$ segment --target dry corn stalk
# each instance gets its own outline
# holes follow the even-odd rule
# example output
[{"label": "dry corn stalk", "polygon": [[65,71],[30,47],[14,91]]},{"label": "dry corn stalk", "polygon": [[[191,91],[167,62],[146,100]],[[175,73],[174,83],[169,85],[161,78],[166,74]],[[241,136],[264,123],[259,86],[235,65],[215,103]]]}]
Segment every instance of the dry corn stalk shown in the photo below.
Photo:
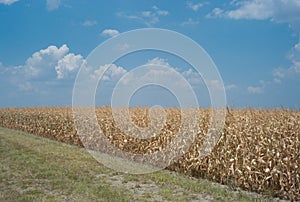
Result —
[{"label": "dry corn stalk", "polygon": [[[222,183],[261,193],[273,191],[274,195],[285,199],[300,200],[300,111],[285,109],[260,110],[250,109],[240,109],[228,110],[225,127],[220,140],[210,155],[200,159],[199,149],[209,128],[210,109],[199,109],[199,125],[200,129],[195,140],[191,145],[188,152],[167,168],[169,169],[200,177],[204,177]],[[73,120],[72,107],[51,107],[47,108],[6,108],[0,109],[0,126],[21,130],[45,137],[72,144],[82,146],[82,143],[76,132]],[[115,146],[127,152],[138,154],[152,153],[163,149],[175,138],[175,134],[180,130],[181,115],[179,109],[166,109],[166,122],[159,134],[154,134],[150,139],[141,139],[130,136],[117,128],[112,116],[112,110],[108,107],[98,107],[96,112],[100,127],[104,133],[105,137]],[[131,108],[130,111],[133,122],[140,127],[146,127],[150,124],[149,109],[143,108]],[[91,148],[97,148],[97,133],[86,137]],[[185,131],[189,133],[196,131]]]}]

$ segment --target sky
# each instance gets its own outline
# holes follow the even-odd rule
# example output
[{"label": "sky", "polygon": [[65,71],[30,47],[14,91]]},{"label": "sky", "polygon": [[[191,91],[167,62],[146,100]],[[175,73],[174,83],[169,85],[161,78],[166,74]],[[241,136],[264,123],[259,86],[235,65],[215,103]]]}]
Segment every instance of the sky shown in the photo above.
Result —
[{"label": "sky", "polygon": [[[132,30],[144,28],[158,28],[172,30],[188,37],[200,45],[209,55],[214,62],[222,78],[226,92],[227,105],[234,107],[248,107],[271,108],[278,107],[299,108],[300,104],[300,0],[236,0],[220,1],[184,0],[180,1],[138,0],[83,1],[75,0],[42,0],[38,1],[18,0],[0,0],[0,107],[63,106],[72,104],[72,93],[77,74],[86,61],[89,55],[97,46],[106,41]],[[105,68],[109,67],[99,83],[95,97],[96,105],[110,105],[112,92],[117,83],[129,72],[140,65],[162,65],[178,71],[190,84],[196,95],[200,106],[210,106],[211,102],[207,88],[211,85],[220,85],[216,82],[205,83],[194,67],[181,58],[168,53],[155,50],[146,50],[121,57],[112,64],[105,64],[94,71],[92,77],[97,78]],[[160,105],[165,106],[178,106],[177,95],[164,88],[154,85],[141,88],[131,97],[130,104],[144,106]],[[177,81],[167,72],[158,71],[145,72],[145,78],[151,78],[165,80],[171,83]],[[130,46],[125,41],[121,49],[126,49]]]}]

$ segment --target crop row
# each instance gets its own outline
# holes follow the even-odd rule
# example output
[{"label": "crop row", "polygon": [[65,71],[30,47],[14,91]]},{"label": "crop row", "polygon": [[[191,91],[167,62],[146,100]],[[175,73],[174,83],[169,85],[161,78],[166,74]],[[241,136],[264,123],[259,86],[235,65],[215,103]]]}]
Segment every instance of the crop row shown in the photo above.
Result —
[{"label": "crop row", "polygon": [[[190,131],[186,130],[181,124],[182,118],[180,109],[165,109],[165,123],[158,120],[164,115],[156,114],[157,122],[149,120],[149,108],[130,108],[131,118],[135,125],[146,129],[149,125],[161,129],[155,134],[151,134],[151,129],[147,132],[152,136],[148,138],[141,138],[127,134],[128,132],[134,134],[139,132],[134,128],[120,128],[112,116],[112,109],[108,107],[96,108],[97,121],[107,141],[126,153],[137,154],[153,154],[166,148],[176,137],[176,133],[187,137],[195,132],[195,138],[185,154],[166,168],[198,177],[202,177],[235,187],[262,193],[268,193],[284,199],[300,200],[300,111],[284,109],[261,110],[255,109],[228,109],[224,129],[219,131],[221,137],[209,155],[202,157],[199,149],[201,146],[210,126],[210,109],[197,109],[198,123],[195,129],[188,127]],[[90,131],[89,136],[77,136],[71,107],[46,107],[44,108],[6,108],[0,109],[0,125],[6,127],[20,130],[75,145],[88,147],[91,149],[104,148],[103,141],[95,134],[93,126],[85,130]],[[76,121],[88,121],[89,117],[82,117],[82,120],[77,119]],[[191,116],[191,124],[195,118]]]}]

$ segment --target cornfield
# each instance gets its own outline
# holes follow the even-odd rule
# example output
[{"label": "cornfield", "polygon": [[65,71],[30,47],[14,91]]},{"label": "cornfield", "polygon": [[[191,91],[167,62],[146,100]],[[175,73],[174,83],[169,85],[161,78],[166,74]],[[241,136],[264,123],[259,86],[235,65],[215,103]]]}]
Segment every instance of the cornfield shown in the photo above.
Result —
[{"label": "cornfield", "polygon": [[[202,177],[234,187],[239,187],[243,189],[260,193],[268,193],[283,199],[300,200],[300,111],[285,109],[228,109],[224,128],[217,144],[209,155],[201,158],[198,149],[203,142],[203,138],[208,130],[210,122],[210,109],[198,109],[199,123],[199,130],[194,141],[189,148],[188,152],[167,167],[168,169],[198,177]],[[71,107],[50,107],[48,108],[6,108],[0,109],[0,126],[20,130],[63,142],[83,147],[82,139],[80,139],[76,131]],[[96,112],[99,125],[107,139],[116,147],[134,154],[141,154],[152,153],[166,147],[174,139],[174,135],[180,128],[181,116],[180,109],[166,108],[166,121],[161,128],[160,133],[147,139],[141,139],[127,135],[117,127],[112,115],[112,109],[108,107],[97,107]],[[133,121],[138,127],[147,127],[150,123],[149,108],[130,108],[130,114]],[[89,146],[100,144],[97,139],[88,140]]]}]

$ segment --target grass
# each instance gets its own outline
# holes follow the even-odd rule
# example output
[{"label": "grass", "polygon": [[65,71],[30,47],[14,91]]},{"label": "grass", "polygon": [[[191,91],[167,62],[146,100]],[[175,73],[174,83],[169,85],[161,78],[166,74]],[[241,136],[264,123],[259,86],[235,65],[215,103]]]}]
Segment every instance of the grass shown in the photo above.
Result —
[{"label": "grass", "polygon": [[214,201],[244,201],[263,200],[268,201],[272,199],[255,194],[238,191],[232,191],[226,187],[214,184],[206,180],[201,180],[192,178],[168,171],[159,171],[154,173],[141,175],[134,175],[119,173],[105,167],[99,163],[87,153],[84,149],[21,132],[4,128],[0,128],[0,201],[180,201],[201,200],[206,199]]},{"label": "grass", "polygon": [[41,138],[20,132],[0,128],[0,135],[1,136],[0,143],[1,165],[0,184],[1,189],[0,196],[0,201],[63,201],[67,200],[82,201],[129,201],[133,198],[123,189],[117,189],[106,183],[105,180],[96,180],[95,175],[98,173],[109,173],[110,171],[97,163],[83,150],[75,147]]}]

